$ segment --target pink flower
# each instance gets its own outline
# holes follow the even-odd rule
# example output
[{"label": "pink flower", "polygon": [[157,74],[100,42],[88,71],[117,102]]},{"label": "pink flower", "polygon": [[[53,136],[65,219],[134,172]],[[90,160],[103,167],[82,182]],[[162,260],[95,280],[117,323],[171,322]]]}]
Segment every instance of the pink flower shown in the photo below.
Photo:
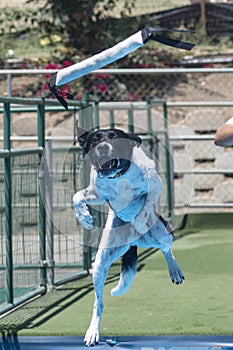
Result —
[{"label": "pink flower", "polygon": [[53,63],[50,63],[45,65],[45,69],[59,69],[59,66]]},{"label": "pink flower", "polygon": [[[55,64],[51,63],[45,65],[45,69],[59,69],[59,66]],[[51,75],[49,74],[47,74],[45,75],[46,79],[49,79]]]},{"label": "pink flower", "polygon": [[62,88],[59,90],[64,92],[68,93],[71,93],[70,85],[68,84],[67,84]]},{"label": "pink flower", "polygon": [[65,68],[73,64],[71,61],[67,60],[65,60],[62,65],[62,68]]},{"label": "pink flower", "polygon": [[97,85],[93,85],[92,87],[93,91],[98,91],[98,86]]},{"label": "pink flower", "polygon": [[110,75],[105,73],[99,74],[95,73],[91,75],[93,76],[92,77],[95,79],[105,79]]},{"label": "pink flower", "polygon": [[100,87],[100,91],[101,93],[105,93],[107,91],[108,87],[108,85],[106,84],[101,84]]},{"label": "pink flower", "polygon": [[137,101],[141,99],[142,97],[142,95],[138,95],[131,93],[129,93],[128,96],[129,101]]},{"label": "pink flower", "polygon": [[45,91],[49,90],[49,88],[48,84],[44,84],[41,89],[43,90],[47,90]]}]

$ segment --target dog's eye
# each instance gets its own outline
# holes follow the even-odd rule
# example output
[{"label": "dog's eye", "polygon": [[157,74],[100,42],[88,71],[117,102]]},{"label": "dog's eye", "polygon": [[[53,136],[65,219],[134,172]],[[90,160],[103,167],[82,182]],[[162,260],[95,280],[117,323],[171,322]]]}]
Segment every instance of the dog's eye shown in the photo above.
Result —
[{"label": "dog's eye", "polygon": [[99,141],[98,137],[96,136],[94,136],[92,140],[92,143],[95,143]]},{"label": "dog's eye", "polygon": [[104,136],[105,135],[101,132],[97,132],[94,136],[93,134],[92,143],[93,144],[99,143],[103,138]]},{"label": "dog's eye", "polygon": [[115,138],[116,136],[117,135],[113,132],[109,132],[108,134],[108,138],[111,139]]}]

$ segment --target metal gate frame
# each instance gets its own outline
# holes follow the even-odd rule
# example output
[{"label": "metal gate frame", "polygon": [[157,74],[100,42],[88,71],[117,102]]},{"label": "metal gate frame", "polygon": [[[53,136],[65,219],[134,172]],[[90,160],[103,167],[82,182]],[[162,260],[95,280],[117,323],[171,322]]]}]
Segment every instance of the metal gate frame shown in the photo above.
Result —
[{"label": "metal gate frame", "polygon": [[[0,103],[4,104],[2,108],[4,128],[3,149],[0,149],[0,156],[4,161],[4,208],[0,208],[5,212],[5,225],[3,235],[5,234],[5,247],[1,250],[5,251],[5,263],[1,268],[5,273],[6,278],[5,285],[6,299],[0,307],[0,315],[5,313],[11,310],[25,302],[39,295],[46,293],[47,289],[47,272],[51,265],[52,256],[49,256],[49,261],[47,260],[46,251],[46,226],[51,218],[48,219],[45,206],[46,200],[46,192],[45,181],[48,181],[48,173],[45,174],[45,164],[43,155],[45,151],[45,115],[46,111],[53,110],[63,111],[63,109],[56,100],[40,98],[35,99],[8,97],[0,96]],[[14,269],[13,243],[12,240],[13,235],[12,196],[12,168],[11,161],[13,157],[32,154],[38,155],[39,159],[38,166],[38,177],[40,180],[40,186],[38,186],[39,220],[38,230],[39,242],[39,259],[38,266],[33,268],[40,270],[40,276],[37,288],[18,297],[14,296],[14,283],[13,279]],[[37,113],[38,146],[33,148],[15,149],[11,149],[11,112],[23,111],[28,107]],[[93,105],[89,100],[87,94],[84,101],[72,101],[70,104],[70,110],[81,110]],[[88,274],[88,268],[87,264],[83,263],[83,270],[80,274],[80,277]]]}]

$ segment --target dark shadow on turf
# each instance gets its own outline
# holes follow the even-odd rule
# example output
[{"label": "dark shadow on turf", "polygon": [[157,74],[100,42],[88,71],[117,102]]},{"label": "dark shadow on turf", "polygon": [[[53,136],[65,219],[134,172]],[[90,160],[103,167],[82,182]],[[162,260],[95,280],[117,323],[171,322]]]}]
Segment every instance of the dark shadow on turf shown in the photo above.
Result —
[{"label": "dark shadow on turf", "polygon": [[[72,286],[72,283],[58,288],[53,292],[50,292],[37,299],[30,302],[18,309],[10,313],[1,319],[0,324],[0,332],[3,336],[7,335],[8,342],[11,342],[11,336],[15,343],[15,337],[18,331],[24,329],[32,329],[40,326],[72,305],[90,293],[94,292],[93,284],[90,280],[85,283],[83,278],[80,287]],[[149,248],[140,252],[138,256],[138,271],[141,271],[146,265],[145,260],[150,257],[159,250],[154,248]],[[116,268],[120,270],[121,262],[119,260],[112,265],[112,272],[107,279],[105,285],[118,282],[120,271],[115,272]],[[192,230],[188,230],[177,235],[176,239],[180,239],[190,234],[194,233]],[[34,322],[38,319],[38,322]],[[63,305],[59,304],[63,303]]]},{"label": "dark shadow on turf", "polygon": [[[81,299],[86,295],[93,291],[93,286],[91,282],[89,282],[80,287],[76,287],[58,288],[56,291],[48,293],[37,299],[30,302],[18,309],[12,312],[1,319],[0,326],[0,331],[4,336],[4,334],[11,335],[16,335],[19,330],[33,328],[42,324],[51,318],[58,314],[71,305]],[[33,325],[33,321],[44,315],[44,317],[37,323]],[[66,302],[65,304],[59,307],[60,304]],[[54,311],[50,311],[54,309]]]}]

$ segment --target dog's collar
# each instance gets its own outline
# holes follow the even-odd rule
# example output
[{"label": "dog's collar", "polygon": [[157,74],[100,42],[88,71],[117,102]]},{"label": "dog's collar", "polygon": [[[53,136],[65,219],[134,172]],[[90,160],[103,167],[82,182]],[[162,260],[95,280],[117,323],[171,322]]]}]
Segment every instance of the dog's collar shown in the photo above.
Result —
[{"label": "dog's collar", "polygon": [[113,178],[118,178],[124,174],[125,174],[128,169],[129,169],[131,162],[128,162],[125,167],[117,172],[113,175],[108,176],[108,178],[115,179]]}]

